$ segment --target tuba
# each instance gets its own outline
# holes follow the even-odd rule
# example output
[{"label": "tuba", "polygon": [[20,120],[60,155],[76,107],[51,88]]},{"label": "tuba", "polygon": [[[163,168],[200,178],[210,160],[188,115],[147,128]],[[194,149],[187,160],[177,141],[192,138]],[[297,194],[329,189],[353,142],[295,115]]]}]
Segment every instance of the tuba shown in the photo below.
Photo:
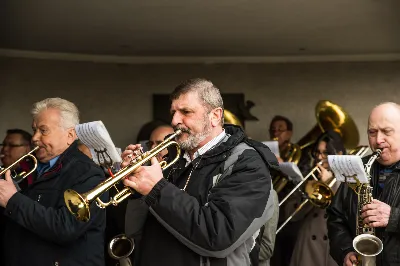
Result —
[{"label": "tuba", "polygon": [[304,136],[296,143],[300,146],[302,150],[310,146],[315,143],[316,139],[324,132],[328,130],[334,130],[340,134],[342,138],[344,145],[346,149],[351,149],[357,146],[359,141],[359,133],[356,125],[354,121],[347,112],[343,110],[340,106],[330,101],[326,100],[322,100],[317,103],[315,109],[315,113],[317,124]]},{"label": "tuba", "polygon": [[[340,134],[346,149],[352,149],[358,145],[359,139],[359,133],[356,125],[352,118],[339,105],[327,100],[320,100],[315,107],[315,113],[317,124],[295,144],[291,144],[292,146],[289,150],[290,152],[286,155],[281,155],[283,160],[285,156],[292,160],[288,162],[298,163],[301,157],[309,155],[311,163],[311,148],[319,136],[327,130],[334,130]],[[276,176],[273,181],[274,189],[279,193],[286,185],[289,181],[286,177]]]},{"label": "tuba", "polygon": [[[90,205],[94,200],[99,208],[104,208],[112,204],[114,207],[134,193],[130,187],[126,187],[122,190],[118,191],[115,185],[120,182],[144,164],[149,161],[159,153],[170,146],[175,146],[177,153],[175,158],[169,163],[165,161],[160,162],[161,167],[164,171],[178,160],[180,155],[180,148],[178,143],[172,140],[178,135],[182,133],[181,129],[174,132],[161,143],[149,151],[146,152],[131,160],[130,164],[120,170],[91,190],[81,195],[76,191],[69,189],[64,192],[64,200],[68,209],[78,220],[86,222],[90,219]],[[103,202],[100,198],[102,194],[113,187],[116,189],[118,193],[107,202]]]},{"label": "tuba", "polygon": [[38,164],[37,161],[36,157],[32,154],[38,149],[39,149],[39,146],[37,146],[28,153],[19,158],[19,159],[9,166],[5,168],[4,168],[0,166],[0,176],[1,176],[6,173],[7,170],[11,170],[14,166],[24,159],[29,157],[33,159],[34,164],[33,168],[28,172],[24,172],[13,175],[12,176],[13,181],[18,184],[19,183],[25,178],[31,174],[36,170]]},{"label": "tuba", "polygon": [[244,128],[243,125],[238,117],[230,111],[226,109],[225,108],[223,113],[224,117],[224,123],[229,124],[231,124],[239,126],[243,129]]},{"label": "tuba", "polygon": [[[353,263],[353,265],[358,265],[361,261],[361,265],[366,266],[372,266],[376,265],[376,256],[382,252],[383,248],[383,243],[379,238],[375,236],[375,228],[371,227],[367,224],[363,224],[363,220],[361,217],[361,211],[364,206],[372,202],[372,195],[373,189],[370,184],[370,182],[366,183],[360,183],[355,177],[356,183],[354,184],[348,183],[349,187],[352,188],[358,197],[356,225],[356,236],[353,240],[353,246],[357,253],[359,254],[358,263]],[[371,177],[370,173],[371,167],[375,160],[379,158],[382,151],[378,148],[372,155],[365,166],[365,171],[367,175],[369,182]]]}]

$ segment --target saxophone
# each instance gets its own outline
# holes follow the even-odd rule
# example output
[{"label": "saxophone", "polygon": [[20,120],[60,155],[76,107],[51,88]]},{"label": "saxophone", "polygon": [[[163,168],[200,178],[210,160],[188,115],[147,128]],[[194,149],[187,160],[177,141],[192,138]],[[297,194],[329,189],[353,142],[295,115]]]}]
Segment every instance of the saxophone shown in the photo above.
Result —
[{"label": "saxophone", "polygon": [[369,183],[361,183],[356,179],[357,182],[355,186],[349,185],[355,192],[358,196],[357,214],[356,227],[356,236],[353,240],[353,246],[357,253],[359,254],[357,263],[353,263],[353,265],[374,266],[376,265],[376,256],[382,252],[383,248],[383,243],[379,238],[375,236],[375,228],[371,227],[367,224],[363,224],[363,220],[361,217],[361,211],[364,206],[372,202],[373,197],[372,196],[373,189],[370,184],[371,177],[370,173],[372,165],[376,159],[380,157],[383,150],[377,149],[370,158],[364,168],[368,178]]}]

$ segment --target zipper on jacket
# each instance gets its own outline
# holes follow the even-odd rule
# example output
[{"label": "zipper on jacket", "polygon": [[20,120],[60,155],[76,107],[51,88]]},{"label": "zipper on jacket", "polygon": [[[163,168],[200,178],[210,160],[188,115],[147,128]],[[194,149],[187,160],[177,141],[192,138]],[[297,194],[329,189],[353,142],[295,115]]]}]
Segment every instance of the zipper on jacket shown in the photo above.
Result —
[{"label": "zipper on jacket", "polygon": [[37,202],[39,202],[41,198],[42,195],[40,193],[37,198]]}]

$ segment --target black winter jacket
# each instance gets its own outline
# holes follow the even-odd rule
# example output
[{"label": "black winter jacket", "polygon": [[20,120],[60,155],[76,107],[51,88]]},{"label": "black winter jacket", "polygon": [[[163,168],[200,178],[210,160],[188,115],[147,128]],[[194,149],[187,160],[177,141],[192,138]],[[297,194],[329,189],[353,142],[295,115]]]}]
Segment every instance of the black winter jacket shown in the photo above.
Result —
[{"label": "black winter jacket", "polygon": [[[148,266],[171,265],[177,266],[222,265],[226,266],[237,265],[245,266],[250,264],[249,255],[260,228],[266,221],[272,217],[274,198],[271,192],[271,185],[270,168],[279,167],[276,158],[264,144],[247,139],[241,128],[234,126],[226,126],[225,130],[228,135],[219,145],[193,161],[189,166],[185,167],[186,160],[181,158],[166,179],[161,180],[144,199],[150,208],[150,212],[145,223],[141,242],[135,251],[135,266]],[[181,190],[184,186],[193,165],[197,166],[193,171],[185,193]]]},{"label": "black winter jacket", "polygon": [[[78,150],[76,141],[59,157],[54,166],[47,172],[38,178],[26,189],[13,195],[10,199],[4,212],[6,218],[6,229],[4,239],[4,249],[6,266],[20,266],[24,265],[39,266],[48,266],[52,265],[65,266],[87,266],[91,265],[96,266],[104,265],[104,247],[105,209],[100,209],[93,203],[90,209],[91,218],[87,223],[78,221],[68,210],[64,202],[64,191],[71,188],[79,193],[87,192],[105,179],[104,172],[91,160]],[[105,193],[103,199],[109,193]]]},{"label": "black winter jacket", "polygon": [[[393,172],[385,180],[383,191],[378,184],[379,172],[381,167],[379,163],[375,162],[372,167],[371,172],[371,184],[373,187],[373,197],[391,206],[391,211],[387,227],[383,228],[375,228],[376,234],[383,242],[383,252],[377,256],[376,266],[400,266],[400,161],[393,166]],[[357,196],[351,188],[346,184],[342,182],[335,196],[331,205],[327,210],[328,218],[328,233],[330,244],[330,254],[339,265],[343,264],[346,254],[354,250],[352,242],[356,235]],[[362,159],[364,164],[367,162],[370,156]]]}]

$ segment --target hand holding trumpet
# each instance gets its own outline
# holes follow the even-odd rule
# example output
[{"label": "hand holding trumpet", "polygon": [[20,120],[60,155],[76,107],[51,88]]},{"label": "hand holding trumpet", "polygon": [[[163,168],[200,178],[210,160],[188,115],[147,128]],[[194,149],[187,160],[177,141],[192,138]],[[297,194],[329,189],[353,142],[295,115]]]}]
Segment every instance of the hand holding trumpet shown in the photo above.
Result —
[{"label": "hand holding trumpet", "polygon": [[0,179],[0,206],[5,208],[6,207],[9,200],[16,192],[17,194],[17,189],[11,177],[11,173],[8,169],[5,173],[5,179]]},{"label": "hand holding trumpet", "polygon": [[[131,174],[126,177],[123,181],[124,185],[130,187],[139,193],[143,195],[147,195],[159,181],[163,178],[162,169],[156,157],[151,157],[151,166],[141,166]],[[141,144],[135,145],[129,145],[122,154],[123,161],[121,167],[127,166],[141,154]]]}]

